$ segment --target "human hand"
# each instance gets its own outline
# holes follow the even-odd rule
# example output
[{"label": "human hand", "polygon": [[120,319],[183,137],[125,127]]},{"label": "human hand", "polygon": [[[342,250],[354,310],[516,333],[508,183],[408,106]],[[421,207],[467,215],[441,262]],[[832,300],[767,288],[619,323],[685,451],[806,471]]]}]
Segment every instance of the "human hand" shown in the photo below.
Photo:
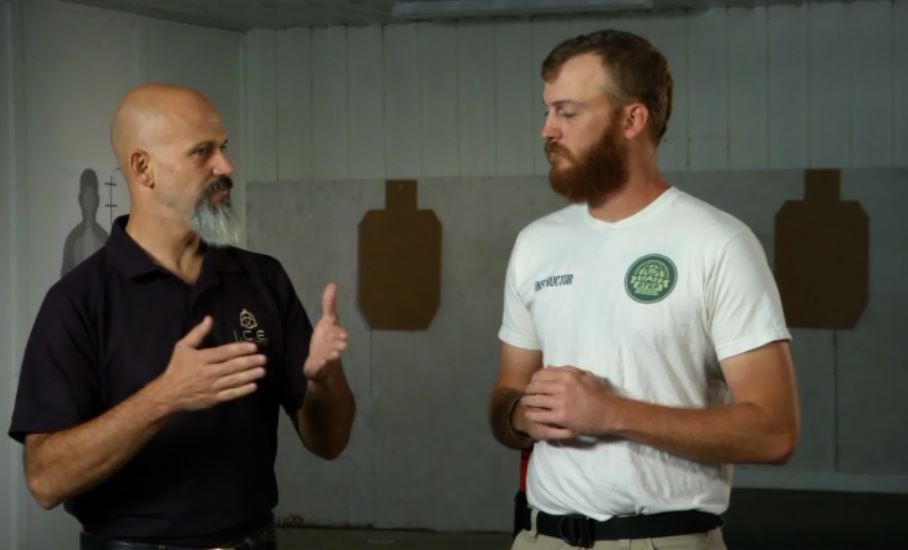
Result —
[{"label": "human hand", "polygon": [[316,324],[310,341],[309,352],[304,365],[304,374],[307,379],[317,381],[324,380],[331,372],[332,365],[336,365],[342,351],[346,350],[348,343],[348,332],[340,325],[336,307],[337,284],[329,283],[324,290],[322,300],[322,316]]},{"label": "human hand", "polygon": [[209,408],[219,403],[236,399],[254,392],[257,388],[256,381],[265,375],[266,356],[256,353],[258,347],[250,342],[232,343],[205,349],[198,348],[212,328],[214,322],[210,316],[206,317],[176,343],[169,363],[165,371],[156,381],[166,401],[175,411],[196,410]]},{"label": "human hand", "polygon": [[528,433],[535,439],[565,439],[574,438],[581,434],[601,434],[609,432],[615,416],[616,395],[609,383],[590,372],[572,366],[550,367],[535,372],[526,389],[520,405],[525,408],[524,414],[528,423]]}]

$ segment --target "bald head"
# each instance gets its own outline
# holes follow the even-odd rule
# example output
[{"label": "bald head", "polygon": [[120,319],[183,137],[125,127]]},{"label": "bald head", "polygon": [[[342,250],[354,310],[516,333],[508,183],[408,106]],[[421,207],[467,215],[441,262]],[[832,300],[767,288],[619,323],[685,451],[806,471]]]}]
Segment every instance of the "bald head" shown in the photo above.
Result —
[{"label": "bald head", "polygon": [[173,85],[153,83],[142,85],[130,91],[123,99],[116,110],[111,129],[111,138],[112,146],[118,162],[125,173],[130,154],[137,149],[148,150],[169,141],[188,125],[196,124],[202,119],[220,118],[217,109],[206,98],[197,92],[188,88]]}]

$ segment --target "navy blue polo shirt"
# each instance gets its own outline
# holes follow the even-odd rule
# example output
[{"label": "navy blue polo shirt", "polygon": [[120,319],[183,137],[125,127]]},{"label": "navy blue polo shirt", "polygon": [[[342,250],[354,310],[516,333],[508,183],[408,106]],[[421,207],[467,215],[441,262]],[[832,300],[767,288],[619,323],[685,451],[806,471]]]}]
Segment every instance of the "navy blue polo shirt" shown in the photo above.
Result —
[{"label": "navy blue polo shirt", "polygon": [[61,431],[99,416],[165,372],[175,343],[208,314],[214,318],[213,328],[202,348],[243,340],[254,341],[268,358],[265,375],[253,394],[208,409],[175,414],[132,460],[100,485],[66,502],[64,507],[80,521],[86,531],[105,537],[191,546],[214,546],[245,535],[271,521],[278,494],[274,472],[279,406],[293,419],[302,402],[306,382],[302,371],[313,329],[285,271],[276,259],[231,247],[206,247],[199,279],[190,286],[156,263],[125,231],[127,216],[117,219],[105,246],[66,275],[47,292],[26,346],[9,436],[22,442],[27,434]]}]

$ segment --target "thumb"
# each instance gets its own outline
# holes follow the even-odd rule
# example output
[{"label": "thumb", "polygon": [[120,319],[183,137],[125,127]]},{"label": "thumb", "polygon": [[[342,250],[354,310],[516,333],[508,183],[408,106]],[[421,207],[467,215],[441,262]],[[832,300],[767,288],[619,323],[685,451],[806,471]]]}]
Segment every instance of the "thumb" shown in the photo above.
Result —
[{"label": "thumb", "polygon": [[178,343],[182,344],[194,349],[198,348],[204,339],[211,331],[213,324],[212,318],[210,316],[206,315],[201,322],[191,329]]},{"label": "thumb", "polygon": [[336,319],[338,318],[336,307],[336,303],[337,287],[336,283],[331,282],[324,288],[322,299],[322,315]]}]

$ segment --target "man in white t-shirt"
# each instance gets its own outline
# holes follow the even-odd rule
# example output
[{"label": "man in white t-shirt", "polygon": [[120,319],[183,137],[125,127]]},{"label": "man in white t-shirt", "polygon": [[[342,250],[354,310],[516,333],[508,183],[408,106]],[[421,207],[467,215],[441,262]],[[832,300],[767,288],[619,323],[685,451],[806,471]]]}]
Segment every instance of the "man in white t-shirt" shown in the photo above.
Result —
[{"label": "man in white t-shirt", "polygon": [[546,119],[541,133],[551,165],[550,184],[574,204],[531,223],[517,238],[506,274],[500,371],[489,411],[496,438],[513,449],[534,446],[527,481],[528,507],[514,549],[611,548],[723,548],[720,517],[729,503],[732,463],[783,464],[794,451],[799,431],[798,402],[786,328],[778,292],[760,244],[749,229],[737,219],[669,185],[658,172],[656,150],[671,112],[672,81],[665,58],[645,39],[626,32],[606,30],[568,40],[553,49],[542,65]]}]

